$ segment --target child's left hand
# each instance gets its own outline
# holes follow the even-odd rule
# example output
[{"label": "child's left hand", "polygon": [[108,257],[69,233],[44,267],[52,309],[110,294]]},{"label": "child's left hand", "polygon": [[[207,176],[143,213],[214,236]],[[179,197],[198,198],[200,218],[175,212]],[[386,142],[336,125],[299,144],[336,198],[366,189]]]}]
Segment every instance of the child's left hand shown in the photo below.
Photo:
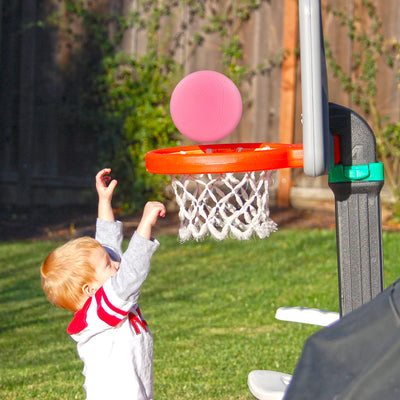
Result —
[{"label": "child's left hand", "polygon": [[160,202],[154,201],[150,201],[146,203],[144,208],[142,217],[140,222],[137,228],[137,233],[143,237],[147,239],[151,239],[151,232],[152,228],[156,223],[159,216],[165,217],[166,213],[166,208],[164,204]]},{"label": "child's left hand", "polygon": [[148,201],[145,206],[142,217],[142,221],[151,225],[152,226],[156,223],[159,216],[164,217],[165,217],[166,213],[166,208],[164,204],[160,202],[156,201]]}]

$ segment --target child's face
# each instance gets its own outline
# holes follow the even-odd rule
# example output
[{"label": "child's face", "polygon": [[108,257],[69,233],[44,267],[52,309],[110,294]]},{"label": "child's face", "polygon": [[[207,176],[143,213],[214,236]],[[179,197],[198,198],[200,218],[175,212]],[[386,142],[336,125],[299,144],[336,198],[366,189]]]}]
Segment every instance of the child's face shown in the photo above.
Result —
[{"label": "child's face", "polygon": [[101,247],[94,250],[90,257],[91,264],[95,266],[96,272],[96,282],[99,286],[99,289],[111,276],[115,275],[118,270],[120,266],[120,263],[116,261],[113,261],[105,250],[105,249]]}]

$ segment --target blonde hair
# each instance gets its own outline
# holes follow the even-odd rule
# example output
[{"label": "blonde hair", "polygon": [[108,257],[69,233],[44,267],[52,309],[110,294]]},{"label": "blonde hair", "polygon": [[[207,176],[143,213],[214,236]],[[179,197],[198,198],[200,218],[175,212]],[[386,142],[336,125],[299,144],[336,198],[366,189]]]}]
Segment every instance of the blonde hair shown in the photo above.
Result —
[{"label": "blonde hair", "polygon": [[83,305],[86,298],[82,289],[84,285],[94,281],[95,277],[95,266],[90,263],[90,256],[95,249],[102,247],[101,244],[94,239],[89,237],[83,237],[68,242],[50,253],[41,265],[41,275],[42,287],[49,301],[58,306],[74,312],[78,311]]}]

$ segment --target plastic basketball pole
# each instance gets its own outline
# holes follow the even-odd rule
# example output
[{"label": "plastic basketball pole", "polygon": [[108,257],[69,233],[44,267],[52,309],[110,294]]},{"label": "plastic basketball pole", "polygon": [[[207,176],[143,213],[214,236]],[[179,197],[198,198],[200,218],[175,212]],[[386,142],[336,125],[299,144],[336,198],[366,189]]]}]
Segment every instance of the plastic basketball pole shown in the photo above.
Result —
[{"label": "plastic basketball pole", "polygon": [[383,173],[383,164],[376,161],[376,147],[374,134],[365,121],[352,110],[333,104],[329,104],[329,123],[331,134],[340,136],[340,145],[341,163],[333,168],[329,174],[329,185],[333,192],[335,197],[336,229],[340,303],[340,309],[341,315],[347,314],[373,298],[383,290],[383,255],[382,246],[380,192],[384,182]]}]

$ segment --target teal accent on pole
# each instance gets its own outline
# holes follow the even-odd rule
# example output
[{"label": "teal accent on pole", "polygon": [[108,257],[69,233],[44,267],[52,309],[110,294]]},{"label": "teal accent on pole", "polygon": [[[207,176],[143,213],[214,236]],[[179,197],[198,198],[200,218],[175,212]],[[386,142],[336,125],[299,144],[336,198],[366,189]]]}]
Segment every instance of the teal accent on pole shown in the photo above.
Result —
[{"label": "teal accent on pole", "polygon": [[379,163],[372,163],[365,165],[358,165],[344,166],[340,164],[332,168],[329,173],[329,182],[333,183],[346,182],[373,181],[384,181],[384,170],[383,163],[377,162]]}]

